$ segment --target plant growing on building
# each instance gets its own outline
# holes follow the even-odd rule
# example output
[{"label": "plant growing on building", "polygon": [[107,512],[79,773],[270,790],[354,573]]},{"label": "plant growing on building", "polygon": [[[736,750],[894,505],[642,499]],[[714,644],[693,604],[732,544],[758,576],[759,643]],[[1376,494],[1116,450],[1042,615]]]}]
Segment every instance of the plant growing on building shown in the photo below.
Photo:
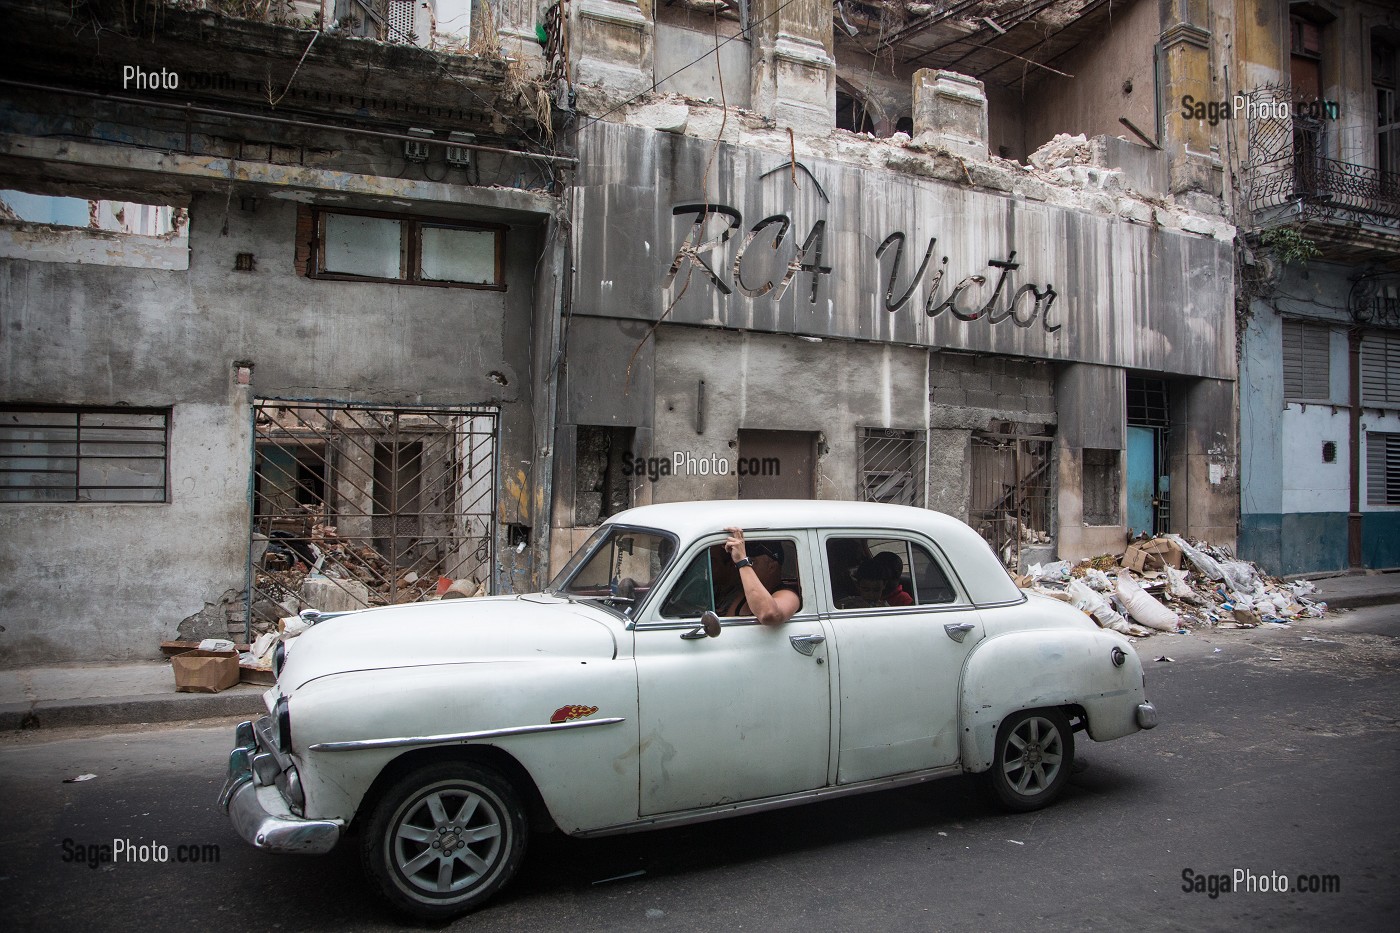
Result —
[{"label": "plant growing on building", "polygon": [[1262,232],[1260,238],[1261,244],[1267,248],[1282,265],[1296,263],[1304,267],[1308,260],[1320,256],[1320,251],[1315,242],[1306,236],[1297,226],[1287,225],[1268,229]]}]

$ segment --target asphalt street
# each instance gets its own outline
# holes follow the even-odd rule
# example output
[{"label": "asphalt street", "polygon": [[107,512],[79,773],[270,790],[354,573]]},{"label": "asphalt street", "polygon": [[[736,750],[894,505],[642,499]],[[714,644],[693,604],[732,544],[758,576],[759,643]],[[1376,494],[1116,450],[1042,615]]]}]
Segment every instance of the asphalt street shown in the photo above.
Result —
[{"label": "asphalt street", "polygon": [[[1337,621],[1271,629],[1145,639],[1139,646],[1163,726],[1102,746],[1080,737],[1079,752],[1090,764],[1055,807],[1037,814],[1008,816],[985,802],[969,778],[687,828],[590,842],[536,836],[522,873],[494,904],[448,927],[465,930],[959,930],[1393,930],[1400,903],[1400,801],[1400,608],[1380,607],[1342,614]],[[232,722],[9,734],[0,740],[0,928],[16,930],[389,930],[406,926],[373,896],[350,846],[319,859],[266,855],[238,841],[213,803],[232,734]],[[1238,870],[1268,884],[1339,886],[1335,892],[1220,892],[1218,878]],[[149,860],[88,865],[90,846],[158,846]]]}]

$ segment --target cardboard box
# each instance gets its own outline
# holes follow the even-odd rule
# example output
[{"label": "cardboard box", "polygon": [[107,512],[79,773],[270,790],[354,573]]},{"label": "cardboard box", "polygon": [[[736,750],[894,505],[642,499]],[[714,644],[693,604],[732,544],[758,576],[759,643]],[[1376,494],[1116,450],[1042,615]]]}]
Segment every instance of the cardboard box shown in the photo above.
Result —
[{"label": "cardboard box", "polygon": [[1156,538],[1145,541],[1135,542],[1128,546],[1121,561],[1122,566],[1138,573],[1161,569],[1168,566],[1174,569],[1180,569],[1183,557],[1181,549],[1171,540],[1164,538]]},{"label": "cardboard box", "polygon": [[217,652],[196,649],[171,656],[177,692],[215,693],[237,684],[240,678],[239,657],[237,651]]}]

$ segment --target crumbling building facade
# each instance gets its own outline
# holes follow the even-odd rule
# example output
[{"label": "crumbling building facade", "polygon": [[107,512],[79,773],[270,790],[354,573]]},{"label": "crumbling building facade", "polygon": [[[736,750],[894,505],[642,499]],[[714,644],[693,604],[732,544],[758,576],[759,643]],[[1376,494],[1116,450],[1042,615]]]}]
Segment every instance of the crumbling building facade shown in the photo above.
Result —
[{"label": "crumbling building facade", "polygon": [[447,55],[398,32],[364,40],[313,3],[226,13],[221,4],[72,4],[31,1],[0,11],[8,46],[0,92],[0,310],[4,336],[0,356],[0,654],[6,662],[152,656],[163,639],[246,634],[302,607],[345,608],[433,597],[449,582],[471,594],[539,586],[530,530],[549,527],[537,486],[548,473],[550,339],[560,300],[559,171],[572,161],[542,151],[540,123],[511,80],[498,46]]},{"label": "crumbling building facade", "polygon": [[570,6],[569,79],[579,107],[572,123],[580,164],[572,195],[574,277],[555,451],[555,562],[602,517],[628,504],[679,499],[769,496],[896,501],[943,510],[972,522],[1011,564],[1122,551],[1130,534],[1170,531],[1233,544],[1238,508],[1235,431],[1235,264],[1221,153],[1206,121],[1181,120],[1170,101],[1215,93],[1210,76],[1225,56],[1202,5],[1160,2],[956,3],[757,2],[724,5],[592,0]]}]

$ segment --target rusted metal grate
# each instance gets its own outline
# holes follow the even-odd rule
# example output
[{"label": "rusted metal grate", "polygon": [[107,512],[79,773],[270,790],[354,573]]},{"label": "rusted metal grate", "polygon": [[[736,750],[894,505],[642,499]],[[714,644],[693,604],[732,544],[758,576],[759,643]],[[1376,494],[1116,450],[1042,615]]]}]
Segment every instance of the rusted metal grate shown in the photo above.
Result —
[{"label": "rusted metal grate", "polygon": [[494,549],[498,411],[493,408],[390,408],[267,399],[255,401],[253,514],[250,533],[247,632],[306,607],[330,611],[435,599],[450,582],[466,592],[491,592]]},{"label": "rusted metal grate", "polygon": [[969,507],[969,522],[996,551],[1006,566],[1019,570],[1022,547],[1046,544],[1051,541],[1053,440],[1049,437],[1008,434],[976,433],[972,435],[971,458],[972,486]]},{"label": "rusted metal grate", "polygon": [[924,448],[922,435],[909,431],[864,428],[860,430],[858,441],[858,475],[857,500],[918,506],[923,504]]}]

